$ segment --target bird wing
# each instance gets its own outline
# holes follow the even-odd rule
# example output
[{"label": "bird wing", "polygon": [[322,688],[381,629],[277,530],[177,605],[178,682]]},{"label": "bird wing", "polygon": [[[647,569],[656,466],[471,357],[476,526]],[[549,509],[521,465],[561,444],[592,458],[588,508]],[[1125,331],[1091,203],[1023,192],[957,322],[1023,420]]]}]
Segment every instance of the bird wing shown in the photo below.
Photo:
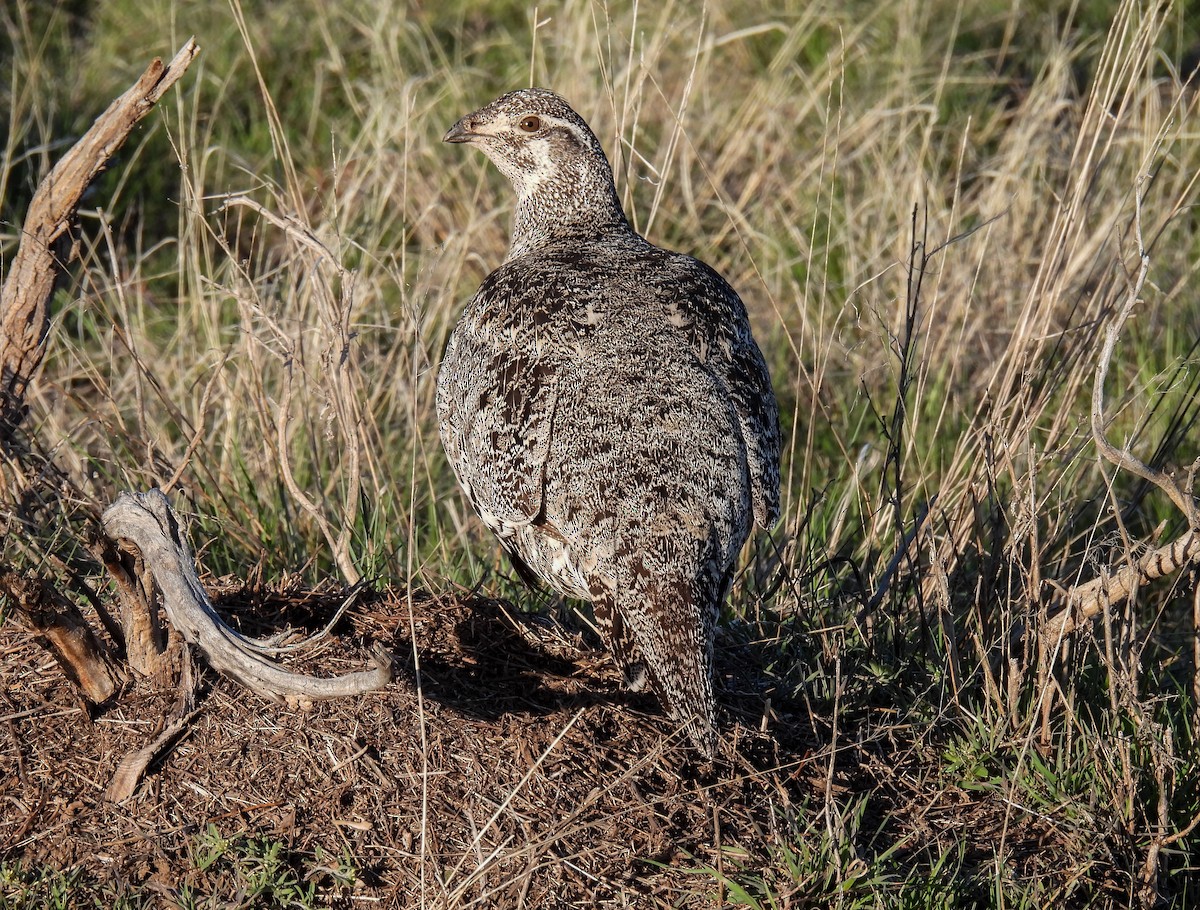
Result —
[{"label": "bird wing", "polygon": [[752,499],[756,523],[763,528],[769,528],[778,520],[780,513],[780,463],[781,435],[777,403],[766,364],[761,352],[747,328],[743,338],[735,340],[726,377],[747,448],[751,479]]},{"label": "bird wing", "polygon": [[505,522],[525,523],[534,519],[542,511],[545,466],[549,450],[553,417],[557,397],[558,375],[554,365],[543,360],[509,354],[496,354],[497,363],[489,373],[495,378],[495,385],[481,392],[469,420],[465,441],[466,457],[479,468],[471,486],[473,500],[479,508]]},{"label": "bird wing", "polygon": [[545,470],[558,391],[558,363],[552,358],[496,345],[493,336],[477,332],[467,320],[456,329],[449,343],[438,382],[438,405],[441,433],[450,460],[466,493],[487,525],[505,538],[505,525],[530,523],[542,510]]},{"label": "bird wing", "polygon": [[733,288],[714,270],[703,262],[679,254],[687,279],[680,281],[679,322],[687,335],[694,354],[725,386],[737,417],[746,448],[755,521],[760,527],[769,528],[778,520],[780,509],[780,466],[781,436],[778,408],[766,362],[752,334],[745,306]]}]

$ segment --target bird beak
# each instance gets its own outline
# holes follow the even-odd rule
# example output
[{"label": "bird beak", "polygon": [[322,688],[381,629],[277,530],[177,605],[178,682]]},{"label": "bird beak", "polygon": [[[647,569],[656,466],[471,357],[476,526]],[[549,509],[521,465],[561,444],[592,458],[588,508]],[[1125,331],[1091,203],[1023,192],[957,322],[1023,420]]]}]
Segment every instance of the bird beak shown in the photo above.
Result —
[{"label": "bird beak", "polygon": [[464,143],[471,142],[478,134],[471,129],[475,126],[475,122],[468,116],[457,121],[443,137],[443,142],[454,143]]}]

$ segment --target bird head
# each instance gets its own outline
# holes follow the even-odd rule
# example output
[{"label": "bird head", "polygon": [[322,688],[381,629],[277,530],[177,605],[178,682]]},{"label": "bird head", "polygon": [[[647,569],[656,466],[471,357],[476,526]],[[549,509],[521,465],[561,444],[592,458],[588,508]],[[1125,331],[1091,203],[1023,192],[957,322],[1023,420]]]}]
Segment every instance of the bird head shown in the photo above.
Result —
[{"label": "bird head", "polygon": [[576,186],[596,181],[611,183],[611,169],[599,142],[585,121],[558,95],[545,89],[531,88],[509,92],[456,122],[444,136],[443,142],[468,143],[479,147],[512,183],[520,199],[525,199],[545,189],[559,185]]}]

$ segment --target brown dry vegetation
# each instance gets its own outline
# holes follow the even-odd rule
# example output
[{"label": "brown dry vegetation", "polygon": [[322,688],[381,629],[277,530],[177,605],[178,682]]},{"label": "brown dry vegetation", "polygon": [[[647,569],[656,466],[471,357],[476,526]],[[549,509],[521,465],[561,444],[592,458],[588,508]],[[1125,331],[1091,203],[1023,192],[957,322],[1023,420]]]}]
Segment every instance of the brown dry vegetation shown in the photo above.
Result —
[{"label": "brown dry vegetation", "polygon": [[[1037,818],[1008,819],[1005,801],[930,782],[930,754],[902,737],[885,712],[854,719],[855,743],[830,767],[827,722],[763,685],[762,645],[724,638],[719,669],[730,726],[717,764],[698,764],[646,696],[628,695],[603,655],[550,635],[538,646],[515,633],[502,601],[381,597],[363,605],[309,665],[325,671],[361,662],[361,640],[384,641],[409,658],[395,686],[352,702],[324,702],[305,712],[268,704],[224,680],[215,680],[178,744],[135,797],[118,806],[102,797],[121,757],[150,740],[175,694],[146,682],[131,686],[112,709],[94,718],[21,634],[6,628],[0,645],[12,674],[3,709],[9,737],[1,798],[14,808],[0,826],[7,851],[36,867],[84,870],[97,881],[133,884],[170,903],[183,885],[232,898],[239,884],[228,868],[197,868],[198,844],[210,824],[231,837],[245,833],[272,838],[298,857],[352,858],[350,881],[341,882],[319,863],[310,871],[325,901],[352,907],[356,897],[391,906],[711,906],[722,892],[708,871],[770,870],[791,820],[831,799],[851,805],[872,793],[868,818],[855,821],[898,846],[897,864],[914,851],[954,852],[962,843],[972,864],[988,861],[986,842],[1004,836],[1012,875],[1020,881],[1061,880],[1075,870],[1075,859],[1044,847],[1086,837]],[[339,606],[340,594],[259,595],[232,589],[219,602],[253,629],[256,615],[316,625]],[[831,867],[780,885],[780,892],[798,901],[830,887]]]},{"label": "brown dry vegetation", "polygon": [[[189,519],[197,556],[214,576],[221,606],[246,628],[319,627],[340,601],[330,580],[376,584],[305,665],[326,673],[362,663],[372,642],[388,644],[406,672],[384,693],[301,712],[267,703],[214,676],[186,733],[125,805],[102,798],[120,757],[148,741],[175,696],[161,681],[134,679],[110,706],[86,710],[23,625],[7,613],[0,628],[0,903],[32,900],[39,870],[80,870],[74,886],[105,901],[251,906],[236,862],[254,837],[283,850],[282,869],[310,875],[320,903],[395,906],[912,906],[1188,906],[1198,894],[1193,821],[1200,809],[1196,573],[1181,572],[1108,609],[1073,637],[1038,642],[1058,592],[1185,530],[1163,493],[1099,459],[1087,424],[1099,341],[1139,270],[1133,203],[1140,186],[1150,275],[1115,354],[1107,388],[1108,437],[1183,480],[1197,455],[1200,100],[1180,68],[1199,39],[1186,4],[786,4],[768,16],[751,3],[633,9],[569,0],[536,24],[517,6],[399,10],[385,1],[198,10],[168,1],[88,10],[4,9],[14,73],[0,175],[7,260],[26,191],[54,159],[54,145],[88,122],[147,62],[195,33],[204,53],[79,214],[78,257],[54,303],[53,339],[25,430],[78,490],[63,498],[39,483],[35,456],[7,454],[4,559],[73,593],[107,584],[80,544],[89,512],[122,490],[163,486]],[[784,523],[748,551],[719,647],[725,738],[715,767],[694,766],[651,700],[627,695],[582,626],[514,583],[457,494],[438,447],[433,407],[435,364],[461,303],[505,251],[509,189],[483,161],[437,142],[457,116],[530,77],[572,99],[609,148],[634,225],[655,241],[702,255],[740,288],[772,368],[788,434]]]}]

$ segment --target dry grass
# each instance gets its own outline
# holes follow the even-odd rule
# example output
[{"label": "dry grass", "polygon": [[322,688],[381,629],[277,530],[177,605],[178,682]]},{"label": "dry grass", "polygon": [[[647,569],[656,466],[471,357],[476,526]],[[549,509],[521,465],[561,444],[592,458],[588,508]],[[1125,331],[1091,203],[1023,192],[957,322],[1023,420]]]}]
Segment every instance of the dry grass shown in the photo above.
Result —
[{"label": "dry grass", "polygon": [[[1190,577],[1154,586],[1057,649],[1040,648],[1030,632],[1054,605],[1054,591],[1129,560],[1155,533],[1175,537],[1181,522],[1161,493],[1104,466],[1091,443],[1088,401],[1100,338],[1137,272],[1133,195],[1142,178],[1150,277],[1114,360],[1108,388],[1109,435],[1155,465],[1185,467],[1197,454],[1198,94],[1172,66],[1195,33],[1181,5],[1052,10],[1015,3],[794,4],[767,16],[751,3],[627,8],[568,0],[540,22],[508,7],[492,19],[463,5],[407,14],[381,2],[251,11],[237,3],[198,20],[168,1],[134,15],[112,3],[104,33],[140,36],[128,66],[107,43],[79,50],[80,83],[103,98],[153,52],[166,53],[194,30],[207,51],[141,146],[130,150],[83,223],[28,430],[88,495],[106,503],[121,489],[168,486],[210,571],[246,578],[374,579],[392,592],[354,634],[406,643],[407,603],[451,602],[454,582],[538,606],[508,580],[489,539],[458,498],[437,441],[432,394],[436,363],[460,305],[506,250],[509,190],[483,159],[439,144],[446,125],[503,89],[533,80],[572,98],[610,151],[628,211],[649,238],[708,259],[741,291],[772,368],[787,431],[785,522],[750,553],[733,601],[734,639],[759,643],[726,706],[749,727],[779,704],[804,734],[768,724],[802,780],[771,770],[761,794],[732,756],[733,783],[689,781],[659,744],[663,722],[587,701],[588,682],[529,724],[498,709],[442,705],[426,677],[368,707],[320,709],[346,749],[395,750],[384,777],[409,774],[422,799],[397,816],[374,796],[355,809],[387,842],[345,841],[380,867],[373,895],[458,906],[507,881],[530,903],[590,845],[616,837],[628,878],[600,876],[614,901],[636,881],[694,880],[644,863],[714,865],[694,886],[710,899],[725,886],[790,907],[840,894],[841,906],[904,906],[906,892],[1006,906],[1096,902],[1132,905],[1196,894],[1190,835],[1170,842],[1200,809],[1193,733],[1200,698]],[[52,50],[38,42],[33,12],[19,4],[8,16],[16,72],[0,188],[34,177],[59,139]],[[292,767],[267,753],[322,751],[299,719],[263,733],[251,707],[219,683],[192,748],[243,740],[262,768]],[[174,799],[191,817],[267,824],[185,795],[172,758],[140,807],[164,827]],[[5,675],[22,704],[47,685],[26,641],[6,627]],[[744,869],[716,847],[712,813],[731,812],[757,851]],[[24,529],[43,544],[5,557],[47,571],[35,554],[69,546],[71,527],[52,522]],[[330,804],[289,835],[308,851],[342,810]],[[75,857],[94,849],[86,828],[109,817],[96,807],[76,828]],[[665,791],[670,825],[637,801]],[[487,781],[471,811],[457,812],[472,782]],[[447,659],[444,645],[416,647],[419,661]],[[93,762],[115,746],[88,738]],[[175,224],[152,191],[178,202]],[[953,895],[930,884],[949,868]],[[339,711],[382,711],[359,723]]]}]

